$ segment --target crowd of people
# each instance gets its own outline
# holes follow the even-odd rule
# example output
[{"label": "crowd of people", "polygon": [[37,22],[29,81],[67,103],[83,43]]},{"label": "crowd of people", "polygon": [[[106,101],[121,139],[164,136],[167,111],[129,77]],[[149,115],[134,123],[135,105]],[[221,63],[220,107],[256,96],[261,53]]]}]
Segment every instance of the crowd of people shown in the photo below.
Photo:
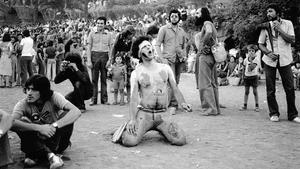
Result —
[{"label": "crowd of people", "polygon": [[[146,27],[138,24],[133,25],[123,21],[120,29],[109,24],[106,17],[100,17],[92,22],[82,19],[66,21],[48,25],[38,25],[26,28],[18,27],[4,27],[2,36],[0,66],[1,87],[9,87],[21,86],[24,90],[26,97],[16,104],[11,115],[0,111],[0,151],[0,165],[6,166],[11,161],[7,135],[9,129],[17,133],[21,140],[21,149],[25,154],[24,165],[33,166],[37,164],[40,158],[48,158],[51,169],[61,167],[64,163],[59,155],[69,146],[74,123],[86,109],[85,100],[91,99],[90,106],[97,105],[99,100],[102,105],[109,105],[107,81],[111,81],[114,94],[113,105],[129,103],[129,121],[123,124],[114,134],[113,141],[128,146],[135,146],[139,143],[146,132],[153,129],[162,133],[171,144],[178,145],[186,145],[186,135],[176,123],[166,121],[162,119],[162,114],[168,111],[175,116],[177,110],[181,108],[187,111],[192,111],[191,105],[187,104],[178,87],[182,70],[188,62],[188,72],[195,73],[202,108],[204,116],[217,116],[221,114],[218,85],[227,85],[230,78],[238,78],[237,84],[245,86],[244,100],[240,109],[246,111],[250,86],[255,97],[255,111],[259,111],[259,103],[257,89],[260,72],[265,68],[267,97],[271,121],[275,122],[279,121],[279,111],[275,96],[276,69],[279,71],[287,97],[288,120],[300,123],[300,119],[295,104],[295,97],[294,84],[299,87],[300,62],[295,61],[292,68],[293,59],[291,43],[295,41],[295,36],[293,26],[291,22],[280,17],[280,10],[278,6],[271,4],[267,9],[267,15],[271,25],[270,29],[262,29],[257,44],[247,44],[245,55],[228,48],[228,60],[221,63],[216,63],[211,48],[215,43],[218,36],[208,8],[203,7],[196,11],[196,25],[200,28],[194,40],[188,39],[184,30],[180,25],[183,10],[171,10],[167,18],[168,22],[162,25],[155,22]],[[51,90],[51,82],[60,83],[68,79],[72,83],[74,90],[65,96]],[[100,77],[100,97],[98,100],[99,90],[99,75]],[[120,102],[117,95],[120,94]],[[299,54],[299,50],[294,53]]]}]

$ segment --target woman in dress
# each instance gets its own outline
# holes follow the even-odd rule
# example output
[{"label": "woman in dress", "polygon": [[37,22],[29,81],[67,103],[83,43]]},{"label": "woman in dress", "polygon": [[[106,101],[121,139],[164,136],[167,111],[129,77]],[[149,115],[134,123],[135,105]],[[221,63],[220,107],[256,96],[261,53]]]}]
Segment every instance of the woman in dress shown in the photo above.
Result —
[{"label": "woman in dress", "polygon": [[10,34],[9,33],[5,33],[3,36],[2,41],[0,44],[1,55],[0,62],[0,87],[11,87],[10,80],[10,79],[12,75],[11,53],[13,49],[12,43],[10,42],[11,40]]}]

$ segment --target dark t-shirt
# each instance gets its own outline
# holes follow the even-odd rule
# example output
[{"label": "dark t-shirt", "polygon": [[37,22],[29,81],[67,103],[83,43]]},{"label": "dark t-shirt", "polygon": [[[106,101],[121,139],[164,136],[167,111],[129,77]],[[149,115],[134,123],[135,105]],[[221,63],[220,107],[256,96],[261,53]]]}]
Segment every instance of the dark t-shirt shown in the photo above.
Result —
[{"label": "dark t-shirt", "polygon": [[45,53],[47,54],[47,58],[50,59],[54,59],[56,54],[56,49],[52,46],[48,47],[47,46]]}]

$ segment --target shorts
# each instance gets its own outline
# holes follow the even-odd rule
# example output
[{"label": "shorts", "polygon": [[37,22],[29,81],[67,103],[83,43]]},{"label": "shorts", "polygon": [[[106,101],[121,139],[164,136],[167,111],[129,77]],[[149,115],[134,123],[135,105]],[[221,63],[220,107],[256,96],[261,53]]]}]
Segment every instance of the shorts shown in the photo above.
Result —
[{"label": "shorts", "polygon": [[124,89],[125,86],[124,79],[120,79],[122,80],[113,80],[113,81],[112,85],[113,89],[117,90],[120,89],[118,90],[123,89]]},{"label": "shorts", "polygon": [[250,87],[248,86],[257,87],[258,85],[258,76],[245,76],[244,79],[244,83],[245,87]]}]

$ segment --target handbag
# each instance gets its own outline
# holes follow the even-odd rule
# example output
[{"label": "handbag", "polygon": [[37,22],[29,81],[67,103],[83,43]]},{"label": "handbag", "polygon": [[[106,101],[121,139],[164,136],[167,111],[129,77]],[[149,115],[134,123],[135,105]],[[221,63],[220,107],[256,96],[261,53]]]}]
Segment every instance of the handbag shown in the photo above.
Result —
[{"label": "handbag", "polygon": [[211,48],[212,53],[216,62],[219,63],[225,61],[227,57],[227,53],[225,49],[224,44],[223,42],[218,42],[217,38],[215,41],[214,39],[215,43]]}]

